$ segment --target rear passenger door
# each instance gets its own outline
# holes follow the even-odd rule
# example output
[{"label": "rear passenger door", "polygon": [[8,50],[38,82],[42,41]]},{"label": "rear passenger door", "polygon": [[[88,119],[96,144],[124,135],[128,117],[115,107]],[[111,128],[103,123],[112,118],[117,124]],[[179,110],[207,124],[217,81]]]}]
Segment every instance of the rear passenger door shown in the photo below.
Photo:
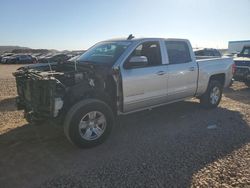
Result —
[{"label": "rear passenger door", "polygon": [[168,70],[167,75],[168,73],[168,79],[167,98],[169,101],[174,100],[176,100],[188,97],[194,96],[197,86],[198,68],[195,59],[192,60],[192,57],[190,53],[191,46],[186,42],[184,41],[165,41],[165,45],[169,61]]}]

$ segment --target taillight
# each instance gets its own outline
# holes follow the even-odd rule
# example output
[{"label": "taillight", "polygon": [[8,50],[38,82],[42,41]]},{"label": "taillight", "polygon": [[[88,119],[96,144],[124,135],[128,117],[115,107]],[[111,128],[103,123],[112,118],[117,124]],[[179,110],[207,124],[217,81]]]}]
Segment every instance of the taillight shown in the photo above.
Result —
[{"label": "taillight", "polygon": [[235,63],[233,63],[232,68],[232,74],[234,74],[236,70],[236,66]]}]

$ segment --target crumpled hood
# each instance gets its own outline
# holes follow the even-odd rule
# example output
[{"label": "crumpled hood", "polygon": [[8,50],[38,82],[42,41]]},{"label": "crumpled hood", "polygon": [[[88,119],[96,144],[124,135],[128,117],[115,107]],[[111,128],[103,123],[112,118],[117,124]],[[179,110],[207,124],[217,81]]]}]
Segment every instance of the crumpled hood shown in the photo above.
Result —
[{"label": "crumpled hood", "polygon": [[[19,68],[20,69],[40,69],[41,68],[42,69],[48,67],[49,67],[49,64],[41,63],[35,63],[37,64],[26,65]],[[50,66],[58,65],[57,64],[57,63],[50,63]]]},{"label": "crumpled hood", "polygon": [[82,73],[90,75],[96,75],[94,76],[105,78],[107,75],[109,70],[107,66],[88,64],[88,63],[81,64],[77,63],[72,63],[66,62],[68,63],[45,63],[47,64],[42,63],[34,64],[21,67],[15,72],[12,74],[15,76],[27,74],[32,73],[44,78],[47,77],[53,77],[57,75],[64,75],[68,78],[72,76],[73,74],[78,73]]}]

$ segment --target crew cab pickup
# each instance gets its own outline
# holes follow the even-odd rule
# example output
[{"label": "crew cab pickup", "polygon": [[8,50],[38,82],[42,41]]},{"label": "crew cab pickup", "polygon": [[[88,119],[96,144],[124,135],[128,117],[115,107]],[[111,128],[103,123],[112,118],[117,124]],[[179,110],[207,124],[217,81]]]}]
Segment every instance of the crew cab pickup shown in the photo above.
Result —
[{"label": "crew cab pickup", "polygon": [[15,73],[18,94],[17,101],[17,105],[19,109],[24,109],[24,113],[28,122],[35,123],[45,120],[56,120],[63,125],[65,134],[71,142],[80,147],[91,147],[103,142],[109,134],[115,122],[115,116],[131,113],[142,110],[149,109],[162,105],[179,101],[194,97],[199,98],[202,105],[207,108],[212,108],[217,107],[221,99],[223,88],[229,85],[233,76],[233,60],[230,58],[219,58],[196,60],[189,40],[179,39],[147,38],[138,39],[130,37],[128,39],[110,40],[98,43],[85,52],[75,63],[69,62],[61,63],[37,64],[20,68]]},{"label": "crew cab pickup", "polygon": [[234,80],[239,81],[241,81],[245,83],[249,88],[250,86],[250,46],[244,46],[242,51],[240,52],[242,53],[237,54],[237,56],[238,57],[234,58],[236,69],[234,76]]}]

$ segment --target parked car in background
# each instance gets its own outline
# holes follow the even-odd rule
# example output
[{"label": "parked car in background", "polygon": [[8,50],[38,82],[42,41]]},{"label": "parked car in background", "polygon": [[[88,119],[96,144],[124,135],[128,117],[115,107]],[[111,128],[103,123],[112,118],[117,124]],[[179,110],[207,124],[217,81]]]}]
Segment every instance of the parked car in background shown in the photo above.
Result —
[{"label": "parked car in background", "polygon": [[6,63],[6,61],[7,61],[9,57],[13,55],[13,53],[6,53],[2,55],[1,56],[1,61],[0,62],[2,63]]},{"label": "parked car in background", "polygon": [[18,55],[6,56],[8,57],[3,57],[2,63],[7,64],[29,64],[36,63],[36,58],[35,58],[30,55],[24,55],[16,54]]},{"label": "parked car in background", "polygon": [[11,60],[15,58],[14,55],[7,55],[9,56],[4,56],[1,61],[2,64],[6,64],[10,63]]},{"label": "parked car in background", "polygon": [[243,40],[241,41],[229,41],[228,46],[228,53],[231,54],[236,54],[240,53],[243,49],[244,46],[250,46],[250,40]]},{"label": "parked car in background", "polygon": [[210,48],[201,48],[203,49],[198,49],[194,50],[195,55],[197,59],[201,59],[212,58],[220,58],[222,56],[220,52],[216,49]]},{"label": "parked car in background", "polygon": [[234,80],[238,81],[242,81],[243,82],[249,87],[250,87],[250,45],[248,46],[244,46],[242,50],[237,56],[234,60],[236,66],[236,70],[234,76]]},{"label": "parked car in background", "polygon": [[16,78],[18,95],[17,102],[18,109],[24,109],[24,113],[28,122],[34,123],[45,120],[53,121],[57,120],[59,124],[64,126],[65,134],[69,141],[80,147],[92,147],[103,142],[107,137],[111,131],[114,122],[115,116],[152,108],[194,97],[198,98],[203,106],[207,108],[215,108],[220,102],[222,95],[223,88],[229,85],[233,76],[233,62],[232,58],[224,58],[196,60],[190,42],[183,39],[174,39],[152,38],[133,39],[129,36],[128,39],[120,40],[110,40],[98,43],[83,54],[77,61],[77,63],[66,63],[40,64],[28,66],[20,68],[13,74]]},{"label": "parked car in background", "polygon": [[52,56],[48,55],[46,56],[38,59],[38,62],[41,63],[56,63],[54,62],[58,63],[65,62],[70,58],[67,54],[57,54],[53,55],[50,55]]}]

